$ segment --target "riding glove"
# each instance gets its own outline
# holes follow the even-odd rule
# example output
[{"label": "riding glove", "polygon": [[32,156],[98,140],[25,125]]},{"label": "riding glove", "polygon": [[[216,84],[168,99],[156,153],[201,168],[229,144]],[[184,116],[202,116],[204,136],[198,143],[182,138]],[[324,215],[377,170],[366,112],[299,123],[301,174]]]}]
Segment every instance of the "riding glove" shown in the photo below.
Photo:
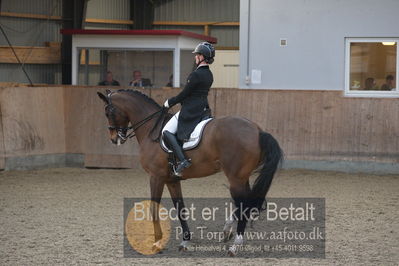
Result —
[{"label": "riding glove", "polygon": [[168,101],[169,100],[166,100],[163,106],[166,108],[169,108],[170,107]]}]

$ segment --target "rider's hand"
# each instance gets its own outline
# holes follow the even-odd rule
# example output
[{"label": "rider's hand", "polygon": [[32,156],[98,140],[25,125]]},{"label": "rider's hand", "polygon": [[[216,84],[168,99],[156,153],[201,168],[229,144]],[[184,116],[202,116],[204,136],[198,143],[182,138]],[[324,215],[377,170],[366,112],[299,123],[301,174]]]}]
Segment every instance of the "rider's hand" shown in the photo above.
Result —
[{"label": "rider's hand", "polygon": [[169,108],[170,107],[168,101],[169,100],[166,100],[163,106],[166,108]]}]

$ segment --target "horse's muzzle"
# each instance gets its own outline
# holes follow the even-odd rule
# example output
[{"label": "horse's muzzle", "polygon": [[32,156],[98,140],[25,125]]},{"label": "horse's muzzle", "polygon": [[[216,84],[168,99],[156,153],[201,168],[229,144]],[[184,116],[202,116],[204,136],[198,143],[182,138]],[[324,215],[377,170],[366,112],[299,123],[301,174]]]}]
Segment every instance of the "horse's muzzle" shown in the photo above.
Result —
[{"label": "horse's muzzle", "polygon": [[125,143],[126,141],[127,140],[119,137],[119,136],[115,139],[110,139],[112,143],[118,146],[119,146]]},{"label": "horse's muzzle", "polygon": [[111,142],[114,144],[118,145],[118,146],[125,143],[127,139],[125,132],[121,130],[118,130],[116,136],[117,137],[111,138]]}]

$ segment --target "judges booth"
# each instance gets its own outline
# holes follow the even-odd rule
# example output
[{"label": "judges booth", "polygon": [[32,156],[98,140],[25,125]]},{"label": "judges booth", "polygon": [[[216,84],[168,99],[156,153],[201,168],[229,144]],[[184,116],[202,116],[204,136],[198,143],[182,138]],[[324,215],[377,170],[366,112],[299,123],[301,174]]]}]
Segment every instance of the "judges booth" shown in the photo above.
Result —
[{"label": "judges booth", "polygon": [[114,80],[118,81],[121,86],[128,86],[133,79],[133,72],[140,71],[143,79],[149,80],[144,86],[159,87],[171,86],[176,87],[184,86],[188,74],[193,70],[194,64],[194,59],[192,52],[198,43],[202,41],[207,41],[211,43],[216,43],[216,38],[185,31],[177,30],[92,30],[71,29],[67,30],[61,30],[62,34],[72,35],[72,85],[97,85],[106,78],[106,73],[111,71]]}]

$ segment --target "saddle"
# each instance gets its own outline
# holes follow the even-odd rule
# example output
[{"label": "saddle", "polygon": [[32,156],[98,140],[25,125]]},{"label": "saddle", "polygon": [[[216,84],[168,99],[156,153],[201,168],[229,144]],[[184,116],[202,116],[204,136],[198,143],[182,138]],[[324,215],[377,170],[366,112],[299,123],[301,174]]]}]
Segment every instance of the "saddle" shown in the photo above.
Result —
[{"label": "saddle", "polygon": [[[191,150],[195,148],[199,145],[202,138],[204,127],[213,119],[212,117],[201,121],[195,128],[191,134],[189,140],[183,143],[183,147],[182,145],[184,151],[189,150]],[[166,152],[168,153],[172,153],[172,152],[165,144],[162,138],[161,139],[160,144],[162,149]]]}]

